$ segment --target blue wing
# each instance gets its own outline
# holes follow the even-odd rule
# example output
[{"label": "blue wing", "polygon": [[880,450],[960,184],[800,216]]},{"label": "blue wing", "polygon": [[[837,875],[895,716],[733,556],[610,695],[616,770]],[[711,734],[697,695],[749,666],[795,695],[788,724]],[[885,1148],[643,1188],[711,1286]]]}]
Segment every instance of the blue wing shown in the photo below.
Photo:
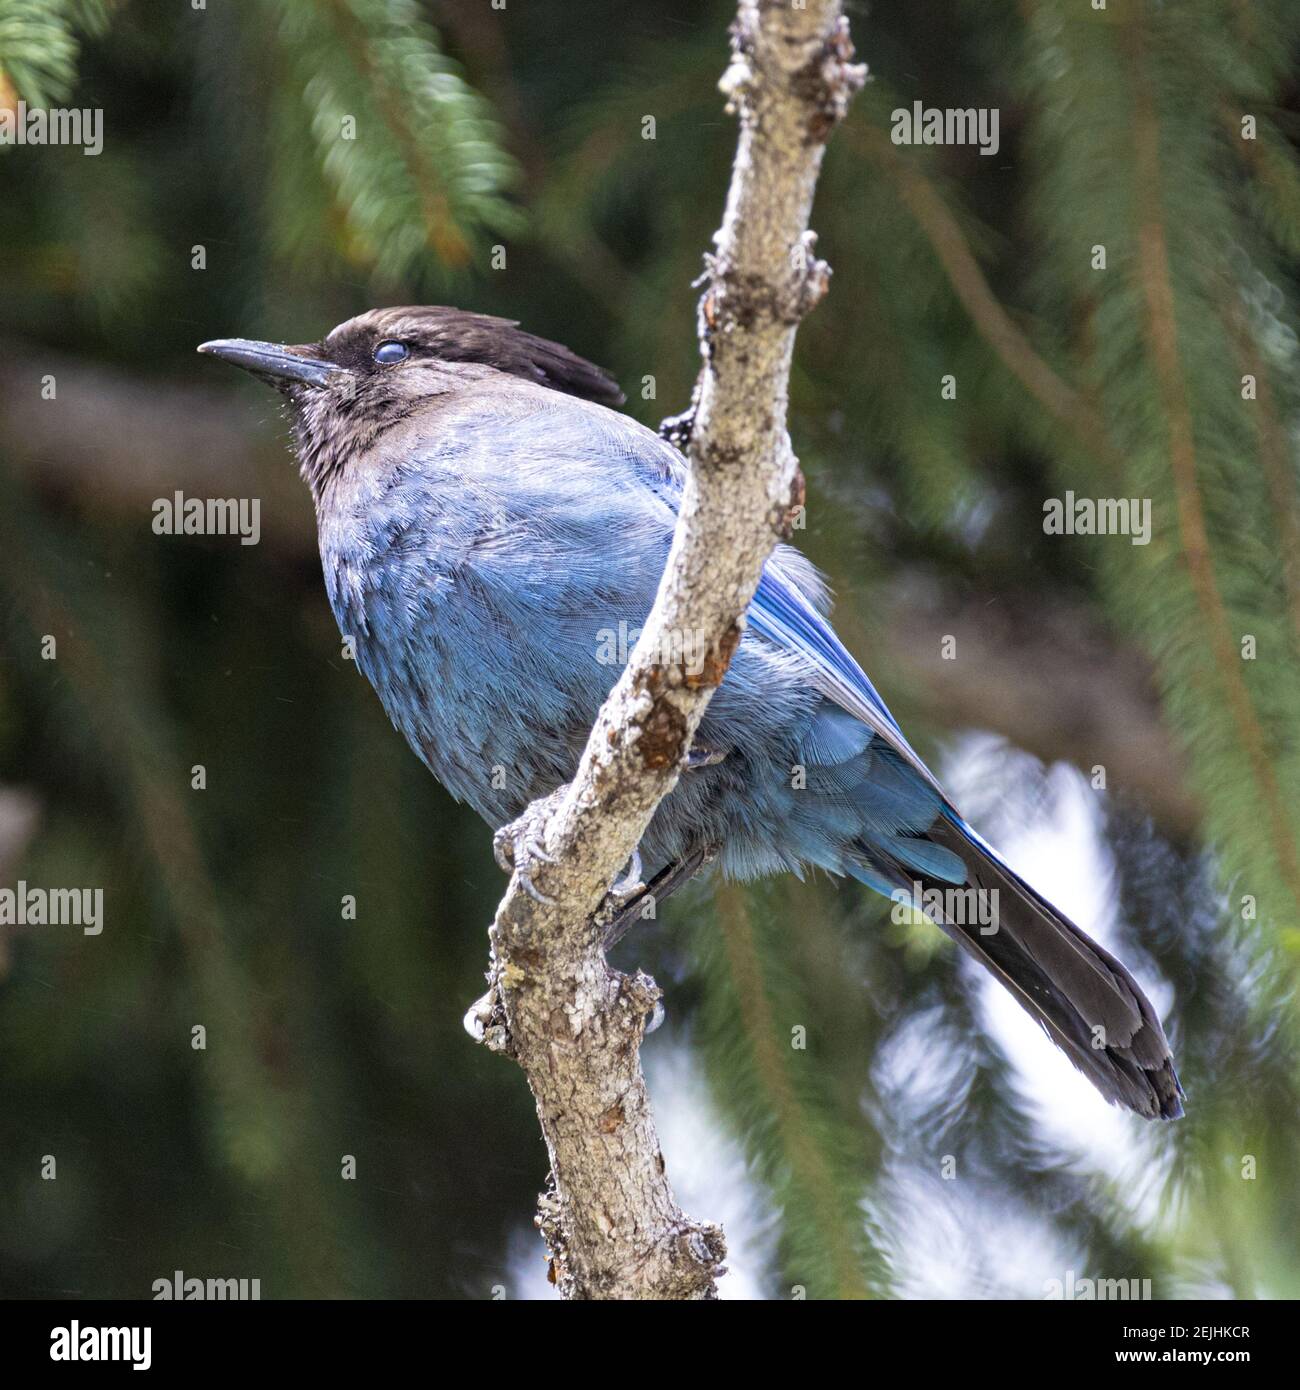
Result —
[{"label": "blue wing", "polygon": [[754,630],[779,647],[803,653],[814,665],[814,684],[830,701],[861,721],[886,742],[937,791],[938,782],[911,746],[872,682],[837,637],[832,628],[800,590],[781,575],[777,564],[768,562],[747,615]]},{"label": "blue wing", "polygon": [[[967,876],[961,853],[914,837],[937,831],[940,820],[953,828],[963,842],[1004,871],[1011,872],[1002,857],[972,828],[948,801],[935,777],[912,747],[874,685],[800,587],[784,575],[779,553],[765,568],[747,617],[753,630],[781,648],[802,653],[813,665],[813,684],[835,708],[817,716],[804,747],[821,783],[846,789],[863,814],[862,844],[870,851],[878,851],[910,868],[960,884]],[[886,895],[898,884],[867,866],[846,864],[849,873]],[[846,716],[858,724],[857,735]],[[947,832],[939,831],[938,838],[949,839]]]},{"label": "blue wing", "polygon": [[[824,700],[800,748],[813,798],[796,798],[796,818],[811,816],[814,803],[824,824],[806,826],[808,859],[838,871],[848,872],[886,894],[915,871],[960,884],[967,874],[960,854],[924,838],[942,820],[949,820],[965,838],[968,828],[945,798],[936,779],[912,747],[877,690],[814,604],[815,573],[798,553],[781,546],[767,563],[748,611],[749,631],[781,650],[799,653],[809,664],[810,682]],[[675,512],[686,471],[680,455],[657,439],[650,450],[641,437],[623,444],[644,486]],[[829,850],[828,839],[841,847]]]}]

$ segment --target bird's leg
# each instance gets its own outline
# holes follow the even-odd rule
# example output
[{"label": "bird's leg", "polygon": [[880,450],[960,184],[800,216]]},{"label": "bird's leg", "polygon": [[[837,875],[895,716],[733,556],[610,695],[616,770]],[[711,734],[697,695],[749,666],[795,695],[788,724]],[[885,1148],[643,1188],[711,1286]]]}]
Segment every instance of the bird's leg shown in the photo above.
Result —
[{"label": "bird's leg", "polygon": [[532,867],[533,863],[552,864],[556,861],[545,849],[545,827],[569,788],[563,785],[550,794],[530,803],[519,817],[496,831],[493,838],[494,857],[504,873],[518,873],[520,885],[529,896],[543,905],[550,905],[554,900],[541,892],[532,881]]},{"label": "bird's leg", "polygon": [[[702,867],[716,858],[717,846],[709,846],[689,854],[661,870],[648,885],[639,882],[642,867],[639,849],[634,854],[627,873],[613,885],[597,917],[607,919],[604,944],[607,951],[622,938],[638,918],[644,918],[646,907],[650,900],[657,904],[690,879]],[[684,765],[687,772],[716,765],[726,758],[728,752],[696,744],[689,751]]]},{"label": "bird's leg", "polygon": [[644,918],[647,905],[652,900],[656,906],[691,879],[698,871],[716,857],[717,846],[709,846],[692,851],[681,859],[670,863],[624,902],[611,904],[608,898],[601,911],[603,915],[612,908],[612,913],[605,927],[604,948],[609,952],[636,922]]},{"label": "bird's leg", "polygon": [[[519,817],[496,831],[493,838],[494,857],[504,873],[518,873],[522,889],[540,903],[548,905],[554,900],[541,892],[533,881],[531,867],[535,863],[552,864],[556,861],[545,849],[545,828],[568,789],[566,783],[544,798],[531,802]],[[616,911],[629,901],[640,897],[644,890],[641,855],[638,848],[633,853],[623,874],[610,885],[605,905]]]},{"label": "bird's leg", "polygon": [[[605,943],[607,949],[621,939],[638,915],[642,915],[648,897],[660,902],[693,876],[702,866],[716,857],[717,846],[695,851],[660,871],[648,886],[642,882],[643,867],[639,847],[633,853],[623,874],[610,885],[609,891],[596,917],[607,920]],[[536,901],[549,906],[554,900],[541,892],[532,880],[532,864],[552,864],[556,861],[545,849],[545,828],[569,788],[567,784],[529,804],[521,815],[496,831],[493,838],[494,857],[504,873],[518,873],[521,887]],[[684,768],[688,772],[718,764],[726,758],[728,752],[696,745],[688,753]]]}]

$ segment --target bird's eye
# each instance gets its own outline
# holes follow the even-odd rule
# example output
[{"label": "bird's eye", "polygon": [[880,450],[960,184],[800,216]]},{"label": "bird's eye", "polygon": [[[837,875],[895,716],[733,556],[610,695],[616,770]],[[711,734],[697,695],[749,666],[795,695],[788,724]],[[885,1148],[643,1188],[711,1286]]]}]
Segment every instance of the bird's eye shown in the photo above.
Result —
[{"label": "bird's eye", "polygon": [[390,364],[398,362],[406,358],[409,354],[409,350],[405,344],[391,340],[379,343],[372,356],[377,364]]}]

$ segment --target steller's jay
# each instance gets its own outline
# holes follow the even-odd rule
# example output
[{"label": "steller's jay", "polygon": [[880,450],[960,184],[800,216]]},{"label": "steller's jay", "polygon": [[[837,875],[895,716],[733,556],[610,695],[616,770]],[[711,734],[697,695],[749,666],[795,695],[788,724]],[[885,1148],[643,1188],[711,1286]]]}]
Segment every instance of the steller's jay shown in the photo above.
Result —
[{"label": "steller's jay", "polygon": [[[447,790],[499,827],[571,778],[599,708],[615,680],[608,634],[638,629],[647,616],[667,558],[687,463],[677,449],[614,409],[623,396],[605,371],[505,320],[447,308],[411,307],[371,311],[338,326],[321,343],[291,348],[238,339],[207,342],[199,350],[239,365],[278,388],[287,399],[297,457],[314,499],[325,580],[333,613],[392,721]],[[827,594],[815,570],[796,550],[780,544],[765,567],[739,648],[704,717],[684,775],[658,808],[639,851],[659,897],[716,854],[723,872],[742,879],[811,865],[914,900],[1005,986],[1106,1098],[1147,1117],[1177,1118],[1183,1097],[1160,1021],[1128,970],[1027,885],[960,816],[909,744],[876,690],[826,622]],[[982,890],[994,912],[937,909],[936,890]]]}]

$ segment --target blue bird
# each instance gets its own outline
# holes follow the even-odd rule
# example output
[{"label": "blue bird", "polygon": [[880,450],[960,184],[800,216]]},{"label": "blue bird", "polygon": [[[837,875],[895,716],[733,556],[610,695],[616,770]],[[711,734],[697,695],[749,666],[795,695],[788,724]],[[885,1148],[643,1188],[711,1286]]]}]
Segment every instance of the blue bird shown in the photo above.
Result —
[{"label": "blue bird", "polygon": [[[330,607],[394,725],[447,790],[498,828],[572,778],[596,714],[618,675],[610,641],[643,625],[668,555],[687,466],[679,451],[613,408],[623,397],[604,371],[508,321],[442,307],[373,310],[338,326],[317,344],[289,348],[237,339],[205,343],[199,350],[244,367],[285,394],[300,468],[315,500],[321,554]],[[829,626],[827,592],[811,564],[793,548],[780,544],[765,567],[739,648],[703,719],[689,766],[653,818],[639,852],[659,898],[716,854],[722,872],[740,879],[815,866],[915,902],[1006,987],[1105,1098],[1147,1117],[1179,1117],[1182,1094],[1158,1016],[1129,972],[1018,876],[963,819],[910,745],[877,691]]]}]

